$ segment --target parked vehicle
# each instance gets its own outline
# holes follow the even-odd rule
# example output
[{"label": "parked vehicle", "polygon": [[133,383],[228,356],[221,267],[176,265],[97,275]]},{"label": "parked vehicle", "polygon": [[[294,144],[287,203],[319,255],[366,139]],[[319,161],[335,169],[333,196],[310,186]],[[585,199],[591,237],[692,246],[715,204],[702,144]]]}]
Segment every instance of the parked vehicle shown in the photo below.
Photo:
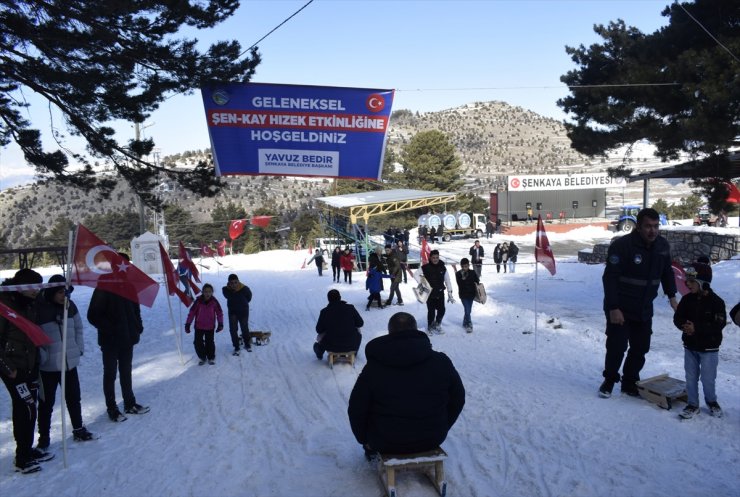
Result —
[{"label": "parked vehicle", "polygon": [[703,225],[712,226],[716,226],[718,223],[719,217],[711,212],[707,206],[704,206],[699,209],[697,213],[694,217],[693,225],[698,226]]},{"label": "parked vehicle", "polygon": [[442,214],[434,214],[421,216],[419,219],[419,225],[426,225],[434,228],[439,232],[439,226],[443,225],[442,236],[442,240],[446,241],[450,241],[453,236],[459,236],[481,238],[485,232],[487,220],[486,215],[479,213],[458,213],[456,214],[448,213]]}]

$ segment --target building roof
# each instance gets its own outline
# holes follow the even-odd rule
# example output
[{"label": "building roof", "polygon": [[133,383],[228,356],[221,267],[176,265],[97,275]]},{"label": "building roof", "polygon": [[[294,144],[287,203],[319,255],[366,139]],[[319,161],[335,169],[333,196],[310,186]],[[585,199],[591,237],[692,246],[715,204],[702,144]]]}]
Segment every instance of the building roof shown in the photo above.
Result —
[{"label": "building roof", "polygon": [[386,190],[374,191],[324,197],[317,198],[316,200],[334,208],[347,208],[412,200],[431,199],[441,197],[447,197],[454,196],[454,193],[404,189],[398,189],[396,190]]}]

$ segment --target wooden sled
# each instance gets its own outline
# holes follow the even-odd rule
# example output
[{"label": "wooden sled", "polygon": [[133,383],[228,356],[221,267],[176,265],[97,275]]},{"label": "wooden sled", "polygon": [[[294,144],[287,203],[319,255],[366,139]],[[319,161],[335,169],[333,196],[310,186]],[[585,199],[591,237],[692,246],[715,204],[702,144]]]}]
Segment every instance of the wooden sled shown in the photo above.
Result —
[{"label": "wooden sled", "polygon": [[427,301],[430,294],[432,290],[431,286],[428,282],[425,277],[422,276],[420,282],[413,290],[418,302],[423,304]]},{"label": "wooden sled", "polygon": [[356,356],[356,351],[340,352],[333,352],[327,351],[328,357],[328,365],[333,369],[334,362],[348,362],[354,369],[354,364]]},{"label": "wooden sled", "polygon": [[249,338],[251,342],[258,346],[263,345],[267,345],[270,341],[271,332],[265,331],[249,331]]},{"label": "wooden sled", "polygon": [[686,385],[684,381],[669,377],[668,374],[663,374],[637,382],[636,383],[640,396],[651,402],[652,402],[665,409],[670,410],[674,400],[680,400],[687,401],[687,396],[685,388]]},{"label": "wooden sled", "polygon": [[421,471],[428,477],[441,497],[445,497],[447,490],[447,483],[445,479],[443,463],[447,456],[444,450],[439,447],[430,451],[408,454],[397,455],[387,454],[379,454],[378,465],[379,475],[388,497],[398,497],[395,486],[396,472],[401,470],[414,471]]}]

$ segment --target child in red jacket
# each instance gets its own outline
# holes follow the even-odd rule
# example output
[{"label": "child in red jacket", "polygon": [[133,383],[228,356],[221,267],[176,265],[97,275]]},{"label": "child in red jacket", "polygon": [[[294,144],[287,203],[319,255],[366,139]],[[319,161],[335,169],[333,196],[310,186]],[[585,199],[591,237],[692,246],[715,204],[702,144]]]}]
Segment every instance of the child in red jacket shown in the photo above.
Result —
[{"label": "child in red jacket", "polygon": [[186,320],[185,329],[186,334],[191,332],[191,323],[195,320],[195,334],[194,345],[196,353],[200,360],[198,365],[204,365],[207,359],[210,365],[215,364],[215,352],[214,331],[219,332],[223,330],[223,314],[221,306],[215,297],[213,297],[213,287],[209,284],[204,284],[201,295],[197,298],[191,307]]}]

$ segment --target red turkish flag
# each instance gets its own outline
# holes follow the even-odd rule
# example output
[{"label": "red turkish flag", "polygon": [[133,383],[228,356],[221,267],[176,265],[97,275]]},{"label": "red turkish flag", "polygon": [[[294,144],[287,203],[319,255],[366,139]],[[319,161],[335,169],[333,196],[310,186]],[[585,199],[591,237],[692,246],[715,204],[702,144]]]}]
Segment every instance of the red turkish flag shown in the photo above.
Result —
[{"label": "red turkish flag", "polygon": [[684,268],[677,262],[672,262],[672,269],[674,273],[677,291],[683,296],[689,293],[689,290],[686,284],[686,277]]},{"label": "red turkish flag", "polygon": [[207,245],[208,244],[203,243],[202,245],[201,243],[201,255],[204,257],[212,257],[216,255],[216,252]]},{"label": "red turkish flag", "polygon": [[728,197],[724,200],[729,203],[740,203],[740,191],[734,183],[730,182],[726,182],[725,185],[728,191]]},{"label": "red turkish flag", "polygon": [[420,252],[421,262],[422,265],[427,264],[429,261],[429,257],[431,250],[431,249],[425,238],[421,240],[421,248]]},{"label": "red turkish flag", "polygon": [[190,270],[192,275],[197,282],[201,282],[198,271],[196,266],[192,260],[182,241],[179,241],[179,256],[180,260],[179,263]]},{"label": "red turkish flag", "polygon": [[10,321],[19,329],[37,346],[43,346],[51,343],[51,341],[44,333],[39,326],[24,317],[11,308],[1,303],[0,304],[0,316]]},{"label": "red turkish flag", "polygon": [[542,220],[541,215],[538,215],[538,219],[535,249],[535,256],[536,262],[540,263],[550,272],[551,276],[556,274],[556,266],[553,252],[548,240]]},{"label": "red turkish flag", "polygon": [[159,290],[159,284],[121,256],[81,224],[77,227],[77,233],[73,259],[72,283],[104,290],[149,307],[152,306]]},{"label": "red turkish flag", "polygon": [[218,256],[223,257],[226,255],[225,249],[226,249],[227,242],[226,242],[224,238],[217,246],[217,252]]},{"label": "red turkish flag", "polygon": [[183,304],[188,307],[192,304],[192,300],[186,293],[179,289],[178,283],[179,275],[177,270],[172,263],[166,250],[161,243],[159,243],[160,251],[160,256],[162,261],[163,269],[167,282],[167,286],[169,295],[177,295]]},{"label": "red turkish flag", "polygon": [[266,228],[269,224],[273,216],[268,216],[264,215],[266,216],[253,216],[250,221],[250,224],[256,226],[263,228]]},{"label": "red turkish flag", "polygon": [[232,240],[234,240],[244,232],[245,227],[247,220],[245,219],[241,219],[239,220],[234,220],[230,221],[229,230],[229,235]]}]

